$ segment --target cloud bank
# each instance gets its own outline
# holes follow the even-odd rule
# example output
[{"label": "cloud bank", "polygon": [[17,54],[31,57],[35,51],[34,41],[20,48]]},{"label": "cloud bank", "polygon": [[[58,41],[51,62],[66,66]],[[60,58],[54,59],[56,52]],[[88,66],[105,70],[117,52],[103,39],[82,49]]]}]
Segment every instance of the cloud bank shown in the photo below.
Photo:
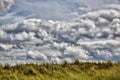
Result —
[{"label": "cloud bank", "polygon": [[[84,0],[50,0],[26,0],[22,1],[18,0],[15,0],[15,5],[9,4],[3,11],[0,6],[0,8],[5,14],[1,16],[0,17],[0,63],[11,63],[13,64],[23,62],[56,62],[60,63],[66,60],[70,62],[74,60],[74,59],[85,60],[91,60],[95,61],[102,60],[107,60],[120,61],[120,7],[119,0],[101,0],[98,5],[98,0],[94,0],[94,4],[91,0],[86,1]],[[3,1],[10,1],[8,0],[0,0]],[[72,18],[74,17],[72,16],[78,16],[76,17]]]},{"label": "cloud bank", "polygon": [[[45,20],[37,18],[32,18],[21,20],[12,24],[4,24],[0,26],[0,63],[9,63],[30,62],[56,62],[60,63],[65,60],[69,61],[70,62],[74,60],[74,59],[85,60],[91,60],[95,61],[102,60],[107,60],[120,61],[120,5],[118,4],[108,4],[104,6],[103,6],[97,10],[88,11],[82,14],[83,15],[79,14],[77,15],[78,17],[68,21],[61,21]],[[27,3],[31,6],[33,4]],[[29,1],[33,2],[32,0]]]}]

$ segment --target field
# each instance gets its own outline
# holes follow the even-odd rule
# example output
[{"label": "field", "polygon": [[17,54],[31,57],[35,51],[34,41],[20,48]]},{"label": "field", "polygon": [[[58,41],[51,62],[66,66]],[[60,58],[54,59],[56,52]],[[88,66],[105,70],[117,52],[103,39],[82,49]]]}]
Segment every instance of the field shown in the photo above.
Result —
[{"label": "field", "polygon": [[14,66],[11,66],[7,64],[5,65],[0,65],[0,80],[120,80],[120,63],[113,63],[109,61],[108,62],[100,63],[101,62],[96,63],[92,62],[94,63],[88,62],[80,62],[77,60],[75,60],[74,63],[69,63],[66,61],[62,64],[45,63],[40,65],[36,64],[18,64]]}]

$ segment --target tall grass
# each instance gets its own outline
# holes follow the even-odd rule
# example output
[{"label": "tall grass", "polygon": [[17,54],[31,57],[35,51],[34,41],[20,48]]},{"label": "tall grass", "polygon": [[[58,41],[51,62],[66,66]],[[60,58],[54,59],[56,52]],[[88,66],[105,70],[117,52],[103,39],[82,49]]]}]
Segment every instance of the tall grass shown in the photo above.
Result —
[{"label": "tall grass", "polygon": [[66,60],[63,64],[59,64],[45,63],[40,65],[38,64],[16,64],[15,66],[11,66],[8,64],[4,65],[0,65],[0,80],[120,80],[120,63],[113,63],[109,61],[107,62],[102,63],[100,62],[97,63],[93,62],[94,63],[88,62],[79,62],[79,60],[76,60],[72,63],[68,63]]}]

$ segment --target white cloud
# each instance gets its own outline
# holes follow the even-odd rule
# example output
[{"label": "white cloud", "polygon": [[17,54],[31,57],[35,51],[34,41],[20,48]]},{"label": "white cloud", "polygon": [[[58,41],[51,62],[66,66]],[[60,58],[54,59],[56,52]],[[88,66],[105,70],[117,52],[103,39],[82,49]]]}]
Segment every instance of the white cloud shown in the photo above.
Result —
[{"label": "white cloud", "polygon": [[[33,18],[23,20],[19,22],[16,22],[13,24],[2,25],[0,28],[0,50],[1,48],[0,55],[1,53],[0,58],[3,59],[7,59],[12,56],[14,61],[19,60],[27,61],[31,60],[46,61],[58,61],[59,63],[63,61],[63,60],[67,60],[71,62],[73,59],[92,60],[114,60],[119,61],[120,55],[120,49],[119,51],[120,45],[120,13],[118,9],[119,8],[112,5],[109,9],[108,7],[104,7],[96,11],[97,10],[95,10],[91,12],[84,13],[83,15],[79,15],[79,17],[74,19],[75,20],[67,21],[57,21],[49,20],[49,21]],[[21,3],[23,4],[32,5],[31,3]],[[55,4],[57,4],[56,1]]]},{"label": "white cloud", "polygon": [[7,51],[11,50],[13,46],[9,44],[0,44],[0,51]]},{"label": "white cloud", "polygon": [[47,60],[47,58],[44,54],[37,51],[28,51],[27,56],[28,58],[35,59],[43,60]]},{"label": "white cloud", "polygon": [[66,57],[73,57],[77,59],[80,59],[78,58],[83,59],[89,59],[89,56],[87,55],[87,51],[84,51],[86,50],[79,48],[81,47],[66,47],[64,54]]},{"label": "white cloud", "polygon": [[112,9],[120,11],[120,5],[118,4],[119,5],[115,4],[110,4],[103,6],[103,8],[110,9]]}]

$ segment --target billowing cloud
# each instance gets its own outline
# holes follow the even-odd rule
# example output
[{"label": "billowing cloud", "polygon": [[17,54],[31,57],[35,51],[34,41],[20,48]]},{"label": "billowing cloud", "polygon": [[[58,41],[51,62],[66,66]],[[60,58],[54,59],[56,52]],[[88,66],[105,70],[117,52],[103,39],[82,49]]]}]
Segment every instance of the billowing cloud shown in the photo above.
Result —
[{"label": "billowing cloud", "polygon": [[[14,62],[27,61],[25,62],[38,61],[51,61],[60,63],[65,60],[71,61],[75,59],[84,60],[107,60],[120,61],[120,17],[119,4],[115,5],[115,4],[110,5],[110,4],[104,6],[97,10],[93,10],[85,13],[81,15],[78,14],[78,17],[73,19],[74,20],[66,21],[61,21],[45,20],[33,18],[27,19],[22,20],[13,24],[9,24],[3,25],[0,28],[0,59],[5,60],[13,60]],[[31,6],[33,4],[27,3]]]}]

